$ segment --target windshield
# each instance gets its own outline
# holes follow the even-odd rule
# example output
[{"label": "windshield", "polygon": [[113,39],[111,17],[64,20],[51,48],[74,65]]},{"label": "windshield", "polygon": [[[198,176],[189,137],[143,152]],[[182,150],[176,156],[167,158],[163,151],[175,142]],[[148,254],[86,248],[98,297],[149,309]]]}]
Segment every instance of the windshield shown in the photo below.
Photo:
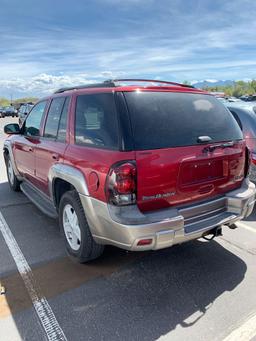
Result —
[{"label": "windshield", "polygon": [[165,148],[173,147],[194,145],[198,144],[198,136],[208,136],[212,139],[211,142],[215,142],[235,140],[239,140],[243,138],[242,133],[237,123],[228,110],[216,99],[213,96],[201,94],[178,93],[164,92],[124,92],[131,118],[131,122],[134,138],[135,149],[139,150]]}]

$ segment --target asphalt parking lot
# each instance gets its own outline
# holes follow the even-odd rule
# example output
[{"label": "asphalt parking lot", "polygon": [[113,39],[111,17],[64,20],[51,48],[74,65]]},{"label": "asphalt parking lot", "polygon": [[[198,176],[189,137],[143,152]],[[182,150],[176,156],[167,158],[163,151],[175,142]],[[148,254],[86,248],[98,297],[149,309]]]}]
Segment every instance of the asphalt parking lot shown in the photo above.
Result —
[{"label": "asphalt parking lot", "polygon": [[[12,193],[8,186],[3,159],[1,152],[0,159],[0,211],[8,225],[20,249],[31,269],[37,286],[42,294],[47,300],[67,340],[182,340],[186,339],[197,340],[222,340],[255,316],[256,310],[256,211],[234,231],[224,227],[223,236],[211,242],[200,240],[156,252],[132,253],[108,247],[101,258],[87,265],[74,264],[65,254],[63,242],[60,236],[57,222],[46,217],[21,193]],[[31,340],[48,340],[47,335],[41,325],[27,291],[26,287],[3,237],[0,232],[0,284],[5,287],[5,293],[0,296],[0,341]],[[16,119],[0,119],[0,151],[4,142],[3,125]],[[252,338],[253,334],[248,334],[243,330],[245,340]]]}]

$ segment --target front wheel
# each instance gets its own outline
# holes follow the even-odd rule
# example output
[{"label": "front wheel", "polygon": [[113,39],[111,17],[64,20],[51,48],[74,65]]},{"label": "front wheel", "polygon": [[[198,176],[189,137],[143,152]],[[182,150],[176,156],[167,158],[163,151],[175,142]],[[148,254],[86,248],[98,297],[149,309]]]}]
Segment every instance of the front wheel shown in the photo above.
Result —
[{"label": "front wheel", "polygon": [[60,227],[65,239],[66,248],[68,253],[71,257],[76,259],[78,262],[83,263],[90,261],[97,258],[102,255],[104,250],[104,246],[96,243],[93,238],[86,218],[85,213],[78,194],[75,190],[67,192],[62,196],[59,207],[59,219]]},{"label": "front wheel", "polygon": [[8,181],[10,188],[14,191],[19,191],[20,189],[20,182],[17,178],[14,172],[11,160],[9,154],[6,158],[6,165]]}]

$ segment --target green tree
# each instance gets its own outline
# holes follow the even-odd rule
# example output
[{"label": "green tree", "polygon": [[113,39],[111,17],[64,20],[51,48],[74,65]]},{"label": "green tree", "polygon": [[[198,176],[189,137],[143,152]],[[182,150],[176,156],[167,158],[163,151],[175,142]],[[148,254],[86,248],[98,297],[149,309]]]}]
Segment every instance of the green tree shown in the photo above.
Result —
[{"label": "green tree", "polygon": [[8,106],[10,104],[9,100],[8,100],[5,98],[0,98],[0,106]]},{"label": "green tree", "polygon": [[182,84],[187,85],[191,85],[191,82],[190,82],[186,80],[185,79],[182,83]]}]

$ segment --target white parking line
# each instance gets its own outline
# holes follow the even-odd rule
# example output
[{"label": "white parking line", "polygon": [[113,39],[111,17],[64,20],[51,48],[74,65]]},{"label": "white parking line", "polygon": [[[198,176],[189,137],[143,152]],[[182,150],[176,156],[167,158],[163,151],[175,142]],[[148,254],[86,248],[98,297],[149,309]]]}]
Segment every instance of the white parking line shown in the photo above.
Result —
[{"label": "white parking line", "polygon": [[42,295],[34,277],[33,273],[30,267],[20,249],[12,233],[3,216],[0,211],[0,230],[15,262],[19,272],[23,280],[27,290],[29,294],[38,317],[45,332],[48,340],[54,341],[61,340],[67,340],[65,335],[58,322],[46,298]]},{"label": "white parking line", "polygon": [[228,336],[222,341],[248,341],[252,339],[256,334],[256,315],[255,315],[251,317],[245,322],[245,323],[235,330]]},{"label": "white parking line", "polygon": [[256,233],[256,227],[254,228],[248,225],[243,222],[241,222],[241,221],[237,223],[238,226],[242,226],[241,227],[246,229],[252,232]]}]

